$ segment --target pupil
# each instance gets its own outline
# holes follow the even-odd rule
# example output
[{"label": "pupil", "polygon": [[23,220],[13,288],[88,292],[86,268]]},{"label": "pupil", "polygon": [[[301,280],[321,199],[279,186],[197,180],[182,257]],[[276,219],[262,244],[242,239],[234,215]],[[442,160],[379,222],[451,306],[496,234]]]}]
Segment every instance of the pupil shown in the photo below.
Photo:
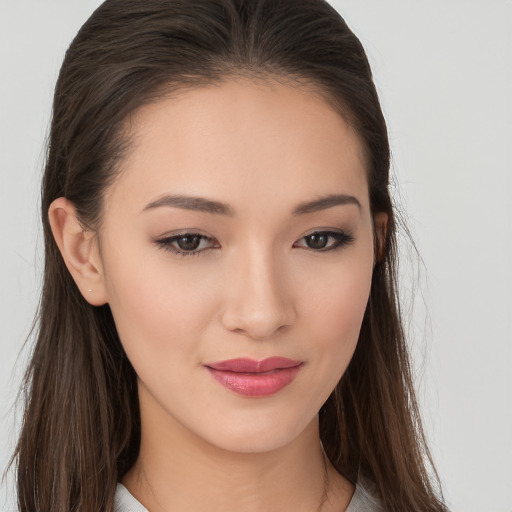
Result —
[{"label": "pupil", "polygon": [[328,238],[328,236],[324,234],[314,234],[307,237],[307,243],[310,248],[319,249],[325,248],[327,244]]},{"label": "pupil", "polygon": [[177,240],[178,245],[180,249],[187,251],[191,251],[197,249],[200,243],[200,237],[196,236],[183,236]]}]

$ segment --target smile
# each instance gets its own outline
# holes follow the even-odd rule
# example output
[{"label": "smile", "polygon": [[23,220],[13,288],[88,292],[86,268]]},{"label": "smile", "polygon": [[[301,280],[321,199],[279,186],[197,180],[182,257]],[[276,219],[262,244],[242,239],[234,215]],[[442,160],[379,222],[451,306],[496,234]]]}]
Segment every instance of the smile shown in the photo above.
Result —
[{"label": "smile", "polygon": [[271,357],[261,361],[241,358],[205,364],[204,366],[217,382],[237,394],[248,397],[264,397],[276,393],[293,381],[302,366],[303,362],[281,357]]}]

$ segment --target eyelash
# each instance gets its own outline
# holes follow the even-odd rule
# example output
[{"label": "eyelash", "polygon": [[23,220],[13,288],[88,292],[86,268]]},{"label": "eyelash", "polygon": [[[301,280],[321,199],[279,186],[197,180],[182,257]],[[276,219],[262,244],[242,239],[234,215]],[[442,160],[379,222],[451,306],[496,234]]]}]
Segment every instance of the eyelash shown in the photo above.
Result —
[{"label": "eyelash", "polygon": [[181,257],[188,256],[195,256],[199,255],[206,250],[212,248],[210,247],[204,249],[187,251],[176,248],[172,246],[173,243],[182,238],[199,238],[201,241],[206,240],[212,242],[216,239],[197,233],[193,232],[185,232],[175,235],[155,240],[155,243],[161,248],[172,253],[177,255]]},{"label": "eyelash", "polygon": [[[191,256],[196,256],[213,247],[209,247],[204,249],[198,250],[197,249],[188,251],[176,248],[172,244],[183,238],[199,238],[200,242],[204,240],[212,242],[216,239],[193,232],[184,232],[176,235],[155,240],[158,247],[170,252],[180,257]],[[326,248],[315,249],[310,247],[304,247],[314,252],[328,252],[338,250],[354,242],[354,238],[350,233],[342,231],[334,231],[323,230],[313,232],[301,238],[301,241],[313,236],[326,236],[335,240],[336,242]]]}]

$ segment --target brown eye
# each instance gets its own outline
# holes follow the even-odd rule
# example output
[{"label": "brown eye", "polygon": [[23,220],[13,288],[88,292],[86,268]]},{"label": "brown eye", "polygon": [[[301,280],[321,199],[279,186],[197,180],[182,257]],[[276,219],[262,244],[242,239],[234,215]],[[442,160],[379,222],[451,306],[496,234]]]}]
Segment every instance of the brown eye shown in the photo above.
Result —
[{"label": "brown eye", "polygon": [[175,241],[179,248],[184,251],[192,251],[196,250],[199,246],[202,238],[204,238],[197,235],[187,235],[179,238]]},{"label": "brown eye", "polygon": [[155,241],[155,245],[179,256],[199,255],[209,249],[219,248],[218,242],[214,239],[198,233],[184,233],[156,240]]},{"label": "brown eye", "polygon": [[306,243],[310,248],[315,249],[323,249],[327,246],[329,235],[325,233],[315,233],[305,237]]},{"label": "brown eye", "polygon": [[337,249],[348,245],[354,241],[354,237],[349,233],[341,231],[318,231],[305,236],[293,245],[295,247],[299,247],[309,249],[320,252],[325,252]]}]

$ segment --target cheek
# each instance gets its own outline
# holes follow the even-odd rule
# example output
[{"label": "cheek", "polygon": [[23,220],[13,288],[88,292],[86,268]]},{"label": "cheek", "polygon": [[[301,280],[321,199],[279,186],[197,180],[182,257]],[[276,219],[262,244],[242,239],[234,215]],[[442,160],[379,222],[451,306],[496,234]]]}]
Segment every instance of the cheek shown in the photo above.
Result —
[{"label": "cheek", "polygon": [[326,376],[326,383],[329,393],[341,377],[349,363],[358,341],[362,321],[367,304],[371,285],[372,267],[372,261],[368,256],[368,252],[363,252],[359,255],[354,254],[353,258],[348,259],[335,271],[330,271],[323,279],[324,286],[311,286],[312,293],[308,294],[308,303],[309,333],[310,339],[314,340],[316,351],[317,362]]},{"label": "cheek", "polygon": [[109,303],[120,339],[127,354],[139,376],[148,371],[156,371],[159,361],[166,361],[166,367],[172,366],[194,349],[200,338],[199,334],[209,319],[210,304],[209,299],[194,282],[194,277],[171,266],[165,254],[156,254],[146,249],[138,254],[133,252],[129,258],[119,250],[110,251],[106,269],[108,277],[107,287],[109,296]]},{"label": "cheek", "polygon": [[348,271],[341,274],[338,279],[332,279],[330,289],[322,301],[319,298],[317,314],[324,319],[321,323],[325,332],[337,333],[354,334],[358,335],[360,327],[368,299],[371,282],[371,271],[366,272],[356,271],[352,272]]}]

